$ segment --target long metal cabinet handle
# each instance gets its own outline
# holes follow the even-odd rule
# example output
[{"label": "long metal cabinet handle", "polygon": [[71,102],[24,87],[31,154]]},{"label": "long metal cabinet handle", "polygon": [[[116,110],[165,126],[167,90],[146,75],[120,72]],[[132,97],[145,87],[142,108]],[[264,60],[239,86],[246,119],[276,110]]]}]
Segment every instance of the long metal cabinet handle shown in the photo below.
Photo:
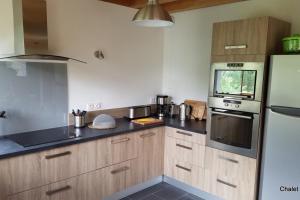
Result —
[{"label": "long metal cabinet handle", "polygon": [[53,195],[57,193],[63,192],[64,191],[69,190],[72,188],[70,187],[72,186],[68,185],[66,186],[65,186],[61,188],[49,191],[46,192],[46,195],[49,196]]},{"label": "long metal cabinet handle", "polygon": [[222,184],[226,185],[233,188],[237,188],[237,186],[233,184],[229,183],[219,179],[217,179],[217,183],[218,182]]},{"label": "long metal cabinet handle", "polygon": [[180,131],[176,131],[176,133],[183,135],[190,136],[194,136],[190,133],[188,133]]},{"label": "long metal cabinet handle", "polygon": [[177,147],[180,147],[185,149],[192,150],[192,147],[184,146],[186,145],[176,144]]},{"label": "long metal cabinet handle", "polygon": [[219,158],[230,162],[238,164],[239,162],[239,161],[232,159],[222,156],[218,156]]},{"label": "long metal cabinet handle", "polygon": [[141,138],[150,137],[157,135],[153,132],[149,133],[148,133],[140,135]]},{"label": "long metal cabinet handle", "polygon": [[113,140],[112,139],[111,144],[116,144],[120,143],[127,142],[131,139],[129,138],[124,138],[122,139]]},{"label": "long metal cabinet handle", "polygon": [[246,49],[247,47],[247,45],[226,45],[225,48],[225,50],[238,49]]},{"label": "long metal cabinet handle", "polygon": [[191,172],[192,170],[182,166],[178,165],[176,165],[176,167],[182,169],[186,171]]},{"label": "long metal cabinet handle", "polygon": [[51,159],[59,157],[68,156],[66,155],[71,155],[71,151],[67,151],[65,152],[52,155],[46,155],[45,158],[47,159]]},{"label": "long metal cabinet handle", "polygon": [[239,118],[252,120],[253,118],[251,116],[247,116],[235,114],[225,113],[221,112],[211,111],[212,114],[222,115],[225,116],[229,116]]},{"label": "long metal cabinet handle", "polygon": [[111,171],[111,174],[116,174],[121,172],[126,171],[130,169],[129,167],[125,166],[126,167],[122,167],[118,169]]}]

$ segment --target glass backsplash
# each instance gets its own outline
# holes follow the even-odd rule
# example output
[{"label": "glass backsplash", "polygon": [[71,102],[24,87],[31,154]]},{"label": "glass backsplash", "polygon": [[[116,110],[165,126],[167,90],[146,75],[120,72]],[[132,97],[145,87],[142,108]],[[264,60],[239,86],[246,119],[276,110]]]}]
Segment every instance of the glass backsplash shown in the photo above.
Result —
[{"label": "glass backsplash", "polygon": [[67,68],[67,64],[59,63],[43,63],[9,62],[0,62],[0,111],[6,111],[6,118],[4,119],[0,118],[0,136],[17,133],[38,130],[63,126],[67,125],[68,105],[68,91]]}]

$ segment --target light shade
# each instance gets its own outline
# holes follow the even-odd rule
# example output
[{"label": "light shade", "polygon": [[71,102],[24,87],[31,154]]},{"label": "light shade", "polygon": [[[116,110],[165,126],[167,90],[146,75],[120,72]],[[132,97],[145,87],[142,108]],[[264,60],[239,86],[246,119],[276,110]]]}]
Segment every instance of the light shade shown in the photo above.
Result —
[{"label": "light shade", "polygon": [[147,5],[143,8],[138,11],[132,20],[134,24],[141,26],[152,27],[164,27],[171,26],[175,23],[173,19],[167,11],[155,0],[149,0]]}]

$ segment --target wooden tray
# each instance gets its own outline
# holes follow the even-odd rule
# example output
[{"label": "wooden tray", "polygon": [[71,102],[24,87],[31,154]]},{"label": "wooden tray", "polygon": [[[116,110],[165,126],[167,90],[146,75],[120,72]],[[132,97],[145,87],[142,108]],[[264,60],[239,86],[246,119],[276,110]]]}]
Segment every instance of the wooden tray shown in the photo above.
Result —
[{"label": "wooden tray", "polygon": [[143,119],[138,119],[130,121],[136,124],[143,125],[151,125],[156,124],[163,123],[163,120],[161,120],[154,118],[141,118]]}]

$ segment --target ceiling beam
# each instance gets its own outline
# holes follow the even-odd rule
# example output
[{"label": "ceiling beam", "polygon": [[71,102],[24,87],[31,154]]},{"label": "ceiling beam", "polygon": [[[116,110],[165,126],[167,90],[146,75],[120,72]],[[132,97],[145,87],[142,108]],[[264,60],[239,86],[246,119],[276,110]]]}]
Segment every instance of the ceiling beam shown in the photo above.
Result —
[{"label": "ceiling beam", "polygon": [[[203,8],[220,5],[245,1],[248,1],[246,0],[158,0],[165,9],[171,13],[178,12],[195,9]],[[103,1],[117,4],[129,7],[136,8],[140,8],[146,5],[146,4],[148,0],[103,0]]]},{"label": "ceiling beam", "polygon": [[190,10],[203,8],[215,6],[232,3],[240,2],[246,0],[177,0],[177,1],[166,3],[162,4],[162,5],[168,12],[172,13],[177,12]]}]

